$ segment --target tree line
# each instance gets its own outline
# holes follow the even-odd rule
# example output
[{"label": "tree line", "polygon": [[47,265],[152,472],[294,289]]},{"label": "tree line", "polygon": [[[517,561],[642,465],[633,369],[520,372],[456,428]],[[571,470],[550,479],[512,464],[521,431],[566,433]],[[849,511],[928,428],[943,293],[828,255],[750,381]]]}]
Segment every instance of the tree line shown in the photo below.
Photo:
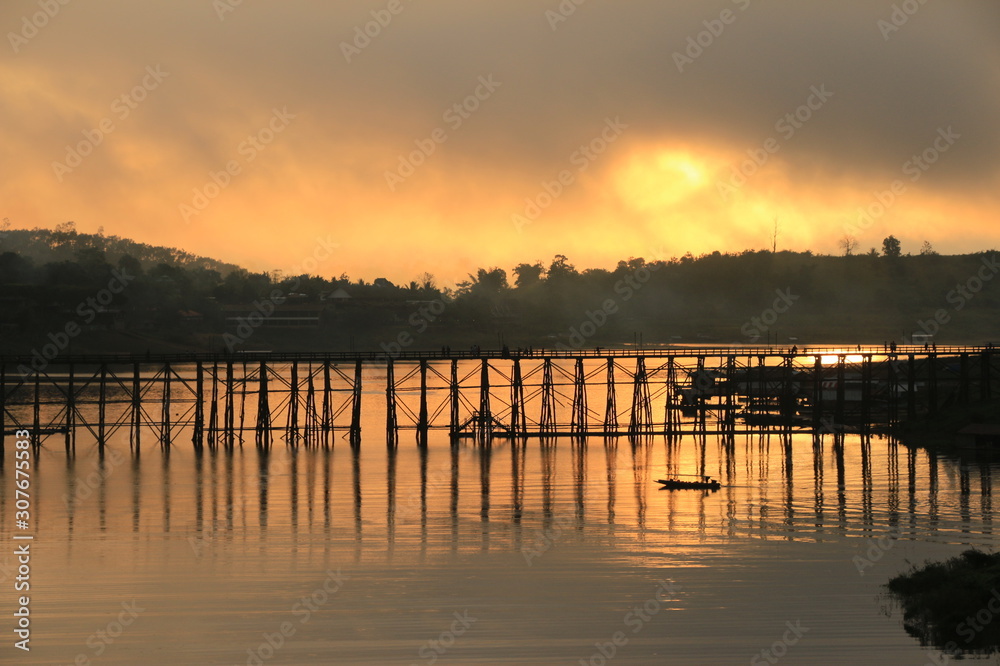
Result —
[{"label": "tree line", "polygon": [[620,260],[614,268],[577,268],[566,255],[516,265],[509,271],[496,266],[479,268],[452,289],[441,288],[428,272],[401,286],[381,277],[374,280],[253,272],[172,249],[146,246],[114,237],[81,234],[64,226],[53,231],[7,232],[0,241],[1,335],[9,346],[60,324],[85,297],[105,288],[114,270],[128,277],[128,287],[105,308],[113,313],[117,329],[143,329],[199,347],[233,329],[233,312],[280,292],[280,308],[313,306],[318,320],[309,332],[293,332],[262,325],[252,343],[279,346],[290,339],[319,348],[351,346],[366,350],[405,333],[416,348],[451,343],[596,346],[637,342],[757,342],[831,339],[900,340],[937,316],[939,335],[971,340],[1000,338],[1000,289],[991,282],[997,271],[994,251],[946,256],[928,250],[916,255],[903,254],[893,236],[884,240],[882,253],[819,255],[808,252],[751,250],[648,261],[638,256]]}]

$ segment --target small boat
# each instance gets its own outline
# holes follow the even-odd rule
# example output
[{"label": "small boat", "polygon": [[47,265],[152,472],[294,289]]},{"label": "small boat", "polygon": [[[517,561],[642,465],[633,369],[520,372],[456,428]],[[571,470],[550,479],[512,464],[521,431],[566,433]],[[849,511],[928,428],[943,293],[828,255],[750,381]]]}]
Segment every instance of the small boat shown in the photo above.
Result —
[{"label": "small boat", "polygon": [[663,489],[679,490],[680,489],[692,489],[717,490],[721,487],[720,483],[710,477],[705,476],[698,480],[662,479],[658,479],[656,482],[662,484]]}]

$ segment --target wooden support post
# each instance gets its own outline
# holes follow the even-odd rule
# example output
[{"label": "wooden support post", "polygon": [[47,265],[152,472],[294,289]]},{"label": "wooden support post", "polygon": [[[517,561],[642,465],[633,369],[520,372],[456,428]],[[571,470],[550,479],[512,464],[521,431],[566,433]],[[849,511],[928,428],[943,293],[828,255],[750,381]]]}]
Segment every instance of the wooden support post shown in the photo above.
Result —
[{"label": "wooden support post", "polygon": [[821,428],[823,403],[822,396],[823,374],[822,360],[820,355],[814,356],[813,375],[813,426],[814,434],[819,433]]},{"label": "wooden support post", "polygon": [[846,368],[845,364],[846,360],[845,355],[842,354],[838,356],[837,365],[836,401],[835,408],[835,422],[839,425],[843,425],[845,420],[845,396]]},{"label": "wooden support post", "polygon": [[211,403],[209,409],[208,442],[210,450],[216,450],[218,442],[218,386],[219,388],[218,373],[219,367],[217,362],[213,362],[213,366],[211,374],[211,382],[212,386],[211,395]]},{"label": "wooden support post", "polygon": [[937,413],[938,401],[937,368],[937,354],[933,352],[927,356],[928,370],[928,414],[932,416]]},{"label": "wooden support post", "polygon": [[542,435],[554,433],[556,427],[554,387],[552,372],[552,362],[550,358],[543,359],[543,374],[541,390],[541,411],[539,421],[539,430]]},{"label": "wooden support post", "polygon": [[582,357],[577,357],[575,361],[574,384],[574,395],[571,416],[571,431],[578,435],[582,435],[586,433],[587,429],[587,401],[584,366]]},{"label": "wooden support post", "polygon": [[[5,450],[5,435],[6,413],[7,383],[6,385],[6,364],[0,362],[0,467],[2,467]],[[69,451],[69,444],[67,439],[67,454]]]},{"label": "wooden support post", "polygon": [[142,425],[141,410],[141,368],[139,362],[133,362],[133,370],[131,400],[131,421],[130,444],[138,456],[141,450],[141,429]]},{"label": "wooden support post", "polygon": [[914,420],[916,417],[916,364],[914,354],[909,354],[907,364],[907,416],[908,420]]},{"label": "wooden support post", "polygon": [[161,428],[161,446],[165,448],[169,447],[171,442],[171,416],[170,412],[171,408],[172,370],[171,366],[169,362],[165,362],[163,368],[162,397]]},{"label": "wooden support post", "polygon": [[967,353],[960,353],[960,374],[958,395],[961,402],[966,403],[969,401],[970,393],[970,381],[969,358]]},{"label": "wooden support post", "polygon": [[[323,446],[326,448],[330,445],[333,420],[332,415],[332,391],[330,359],[325,359],[323,366],[323,392],[321,425]],[[352,442],[355,435],[355,425],[353,409],[350,433],[350,438]],[[356,385],[360,378],[356,370],[355,384]],[[360,366],[361,362],[359,359],[356,364]],[[355,386],[355,395],[357,390]]]},{"label": "wooden support post", "polygon": [[887,396],[888,418],[888,424],[892,429],[897,426],[899,418],[898,409],[899,411],[898,396],[899,380],[895,357],[891,357],[886,360],[887,368],[887,374],[888,392]]},{"label": "wooden support post", "polygon": [[[41,407],[40,390],[40,373],[36,371],[33,375],[34,379],[33,410],[33,432],[38,433],[40,429],[40,411]],[[40,442],[40,438],[36,436],[32,441],[35,446]]]},{"label": "wooden support post", "polygon": [[352,399],[352,416],[350,428],[350,440],[352,447],[360,446],[361,436],[362,380],[362,372],[363,366],[361,360],[357,360],[355,366],[355,372]]},{"label": "wooden support post", "polygon": [[69,363],[68,369],[66,415],[65,450],[68,456],[73,446],[73,434],[75,427],[76,406],[75,385],[75,369],[73,363]]},{"label": "wooden support post", "polygon": [[398,431],[396,397],[396,388],[394,376],[394,363],[391,357],[387,361],[386,374],[387,372],[386,387],[386,432],[387,446],[394,449],[398,443]]},{"label": "wooden support post", "polygon": [[[751,391],[750,403],[756,410],[760,410],[764,404],[767,393],[766,388],[766,382],[764,373],[766,356],[760,355],[756,356],[757,364],[755,374],[756,376],[756,388]],[[748,358],[748,375],[750,375],[750,369],[753,363],[753,358]]]},{"label": "wooden support post", "polygon": [[195,450],[202,451],[204,444],[204,370],[202,362],[198,361],[196,364],[196,384],[195,409],[193,433],[193,442]]},{"label": "wooden support post", "polygon": [[726,432],[731,433],[735,430],[735,384],[736,366],[737,360],[735,356],[728,356],[726,363],[725,396],[725,416]]},{"label": "wooden support post", "polygon": [[[241,450],[244,439],[243,434],[245,430],[245,415],[246,399],[248,392],[248,365],[246,361],[243,361],[241,370],[240,389],[240,410],[239,425],[238,429],[234,429],[233,434],[234,439],[238,437]],[[230,450],[234,449],[234,443],[231,439],[230,444]]]},{"label": "wooden support post", "polygon": [[417,429],[417,444],[422,447],[426,447],[427,443],[429,424],[427,397],[427,377],[428,363],[426,359],[420,359],[419,364],[420,390]]},{"label": "wooden support post", "polygon": [[861,406],[861,428],[863,432],[870,431],[871,422],[871,405],[873,390],[872,358],[871,354],[865,354],[862,358],[862,383]]},{"label": "wooden support post", "polygon": [[299,438],[299,381],[298,374],[299,366],[298,361],[293,361],[291,366],[290,379],[289,404],[286,428],[286,437],[287,441],[293,448],[297,446]]},{"label": "wooden support post", "polygon": [[514,358],[512,372],[511,401],[511,413],[510,432],[512,437],[517,437],[527,433],[524,404],[524,393],[523,382],[520,358]]},{"label": "wooden support post", "polygon": [[450,403],[449,401],[450,411],[449,422],[450,434],[453,440],[458,434],[459,429],[461,425],[459,422],[460,416],[460,398],[458,374],[458,358],[452,358],[451,362],[449,387]]},{"label": "wooden support post", "polygon": [[[610,356],[606,358],[606,402],[604,420],[604,428],[606,433],[617,431],[619,427],[617,413],[616,393],[615,364],[614,357]],[[666,412],[669,421],[670,416],[669,385],[668,392]]]},{"label": "wooden support post", "polygon": [[981,400],[985,401],[990,399],[992,395],[991,384],[991,353],[988,351],[983,351],[980,358],[981,367],[980,374],[980,396]]},{"label": "wooden support post", "polygon": [[696,370],[693,377],[698,378],[692,382],[692,387],[696,396],[696,403],[699,408],[696,413],[698,427],[703,431],[706,429],[706,423],[707,411],[706,404],[707,400],[706,395],[709,386],[706,381],[707,377],[705,369],[705,357],[700,355],[696,358]]},{"label": "wooden support post", "polygon": [[630,413],[630,418],[628,431],[630,435],[636,435],[651,428],[652,416],[648,383],[644,356],[638,356],[636,360],[636,367],[633,380],[633,395]]},{"label": "wooden support post", "polygon": [[265,451],[271,450],[271,420],[268,389],[268,367],[265,361],[261,361],[259,367],[258,390],[258,401],[256,425],[255,431],[257,448]]},{"label": "wooden support post", "polygon": [[227,361],[226,366],[226,379],[225,400],[224,423],[224,436],[226,444],[226,449],[230,451],[234,450],[235,436],[235,424],[234,395],[235,391],[234,370],[232,361]]},{"label": "wooden support post", "polygon": [[675,357],[672,355],[667,358],[667,387],[665,405],[665,420],[667,436],[671,439],[674,437],[674,430],[679,428],[679,410],[681,406],[678,397],[677,365]]},{"label": "wooden support post", "polygon": [[[793,417],[796,412],[796,396],[794,395],[792,382],[794,370],[794,358],[790,355],[786,355],[783,359],[781,395],[780,399],[781,403],[779,409],[782,415],[786,417]],[[788,418],[786,427],[790,430],[791,419]]]},{"label": "wooden support post", "polygon": [[97,439],[99,453],[103,455],[106,442],[106,418],[107,396],[107,365],[102,363],[99,370],[98,425],[98,435]]},{"label": "wooden support post", "polygon": [[490,399],[490,390],[489,363],[487,358],[483,358],[481,363],[480,382],[479,423],[479,436],[482,442],[486,442],[490,440],[492,436],[492,417]]},{"label": "wooden support post", "polygon": [[304,430],[306,447],[315,446],[316,436],[318,432],[315,387],[313,366],[311,362],[308,365],[306,401],[306,410]]}]

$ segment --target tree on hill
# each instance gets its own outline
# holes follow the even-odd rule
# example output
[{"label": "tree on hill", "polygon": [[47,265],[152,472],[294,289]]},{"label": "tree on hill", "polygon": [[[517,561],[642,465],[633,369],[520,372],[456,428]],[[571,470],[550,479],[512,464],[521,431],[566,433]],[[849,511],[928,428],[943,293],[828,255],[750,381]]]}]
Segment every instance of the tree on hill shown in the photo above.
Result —
[{"label": "tree on hill", "polygon": [[858,246],[858,242],[856,238],[846,233],[838,242],[839,247],[843,250],[845,256],[851,256]]},{"label": "tree on hill", "polygon": [[883,240],[883,248],[882,252],[884,257],[891,258],[897,258],[901,256],[901,245],[899,240],[892,235],[890,235]]},{"label": "tree on hill", "polygon": [[544,274],[544,269],[540,261],[533,264],[521,263],[514,268],[515,277],[515,287],[519,289],[527,288],[539,283],[542,279]]}]

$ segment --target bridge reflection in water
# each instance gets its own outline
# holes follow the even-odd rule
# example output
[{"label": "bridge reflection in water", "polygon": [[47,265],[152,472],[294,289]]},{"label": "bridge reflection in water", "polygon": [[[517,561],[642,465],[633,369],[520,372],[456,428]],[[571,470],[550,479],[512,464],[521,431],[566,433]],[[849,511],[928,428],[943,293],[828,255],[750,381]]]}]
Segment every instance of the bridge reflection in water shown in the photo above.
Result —
[{"label": "bridge reflection in water", "polygon": [[[816,437],[763,432],[756,435],[625,438],[544,439],[533,442],[498,439],[487,445],[440,442],[427,447],[378,449],[189,450],[146,457],[94,451],[86,460],[73,457],[56,466],[43,456],[38,471],[50,487],[64,475],[64,506],[53,506],[54,491],[41,499],[40,511],[54,517],[64,513],[70,540],[76,532],[184,535],[198,555],[226,542],[230,548],[245,543],[354,544],[355,554],[406,551],[515,551],[539,554],[577,532],[604,532],[617,543],[689,540],[708,541],[747,537],[823,540],[836,535],[909,537],[953,543],[988,543],[992,530],[992,476],[995,463],[985,460],[956,460],[905,447],[887,438],[837,434]],[[720,491],[660,491],[654,478],[679,473],[709,474],[723,481]]]}]

